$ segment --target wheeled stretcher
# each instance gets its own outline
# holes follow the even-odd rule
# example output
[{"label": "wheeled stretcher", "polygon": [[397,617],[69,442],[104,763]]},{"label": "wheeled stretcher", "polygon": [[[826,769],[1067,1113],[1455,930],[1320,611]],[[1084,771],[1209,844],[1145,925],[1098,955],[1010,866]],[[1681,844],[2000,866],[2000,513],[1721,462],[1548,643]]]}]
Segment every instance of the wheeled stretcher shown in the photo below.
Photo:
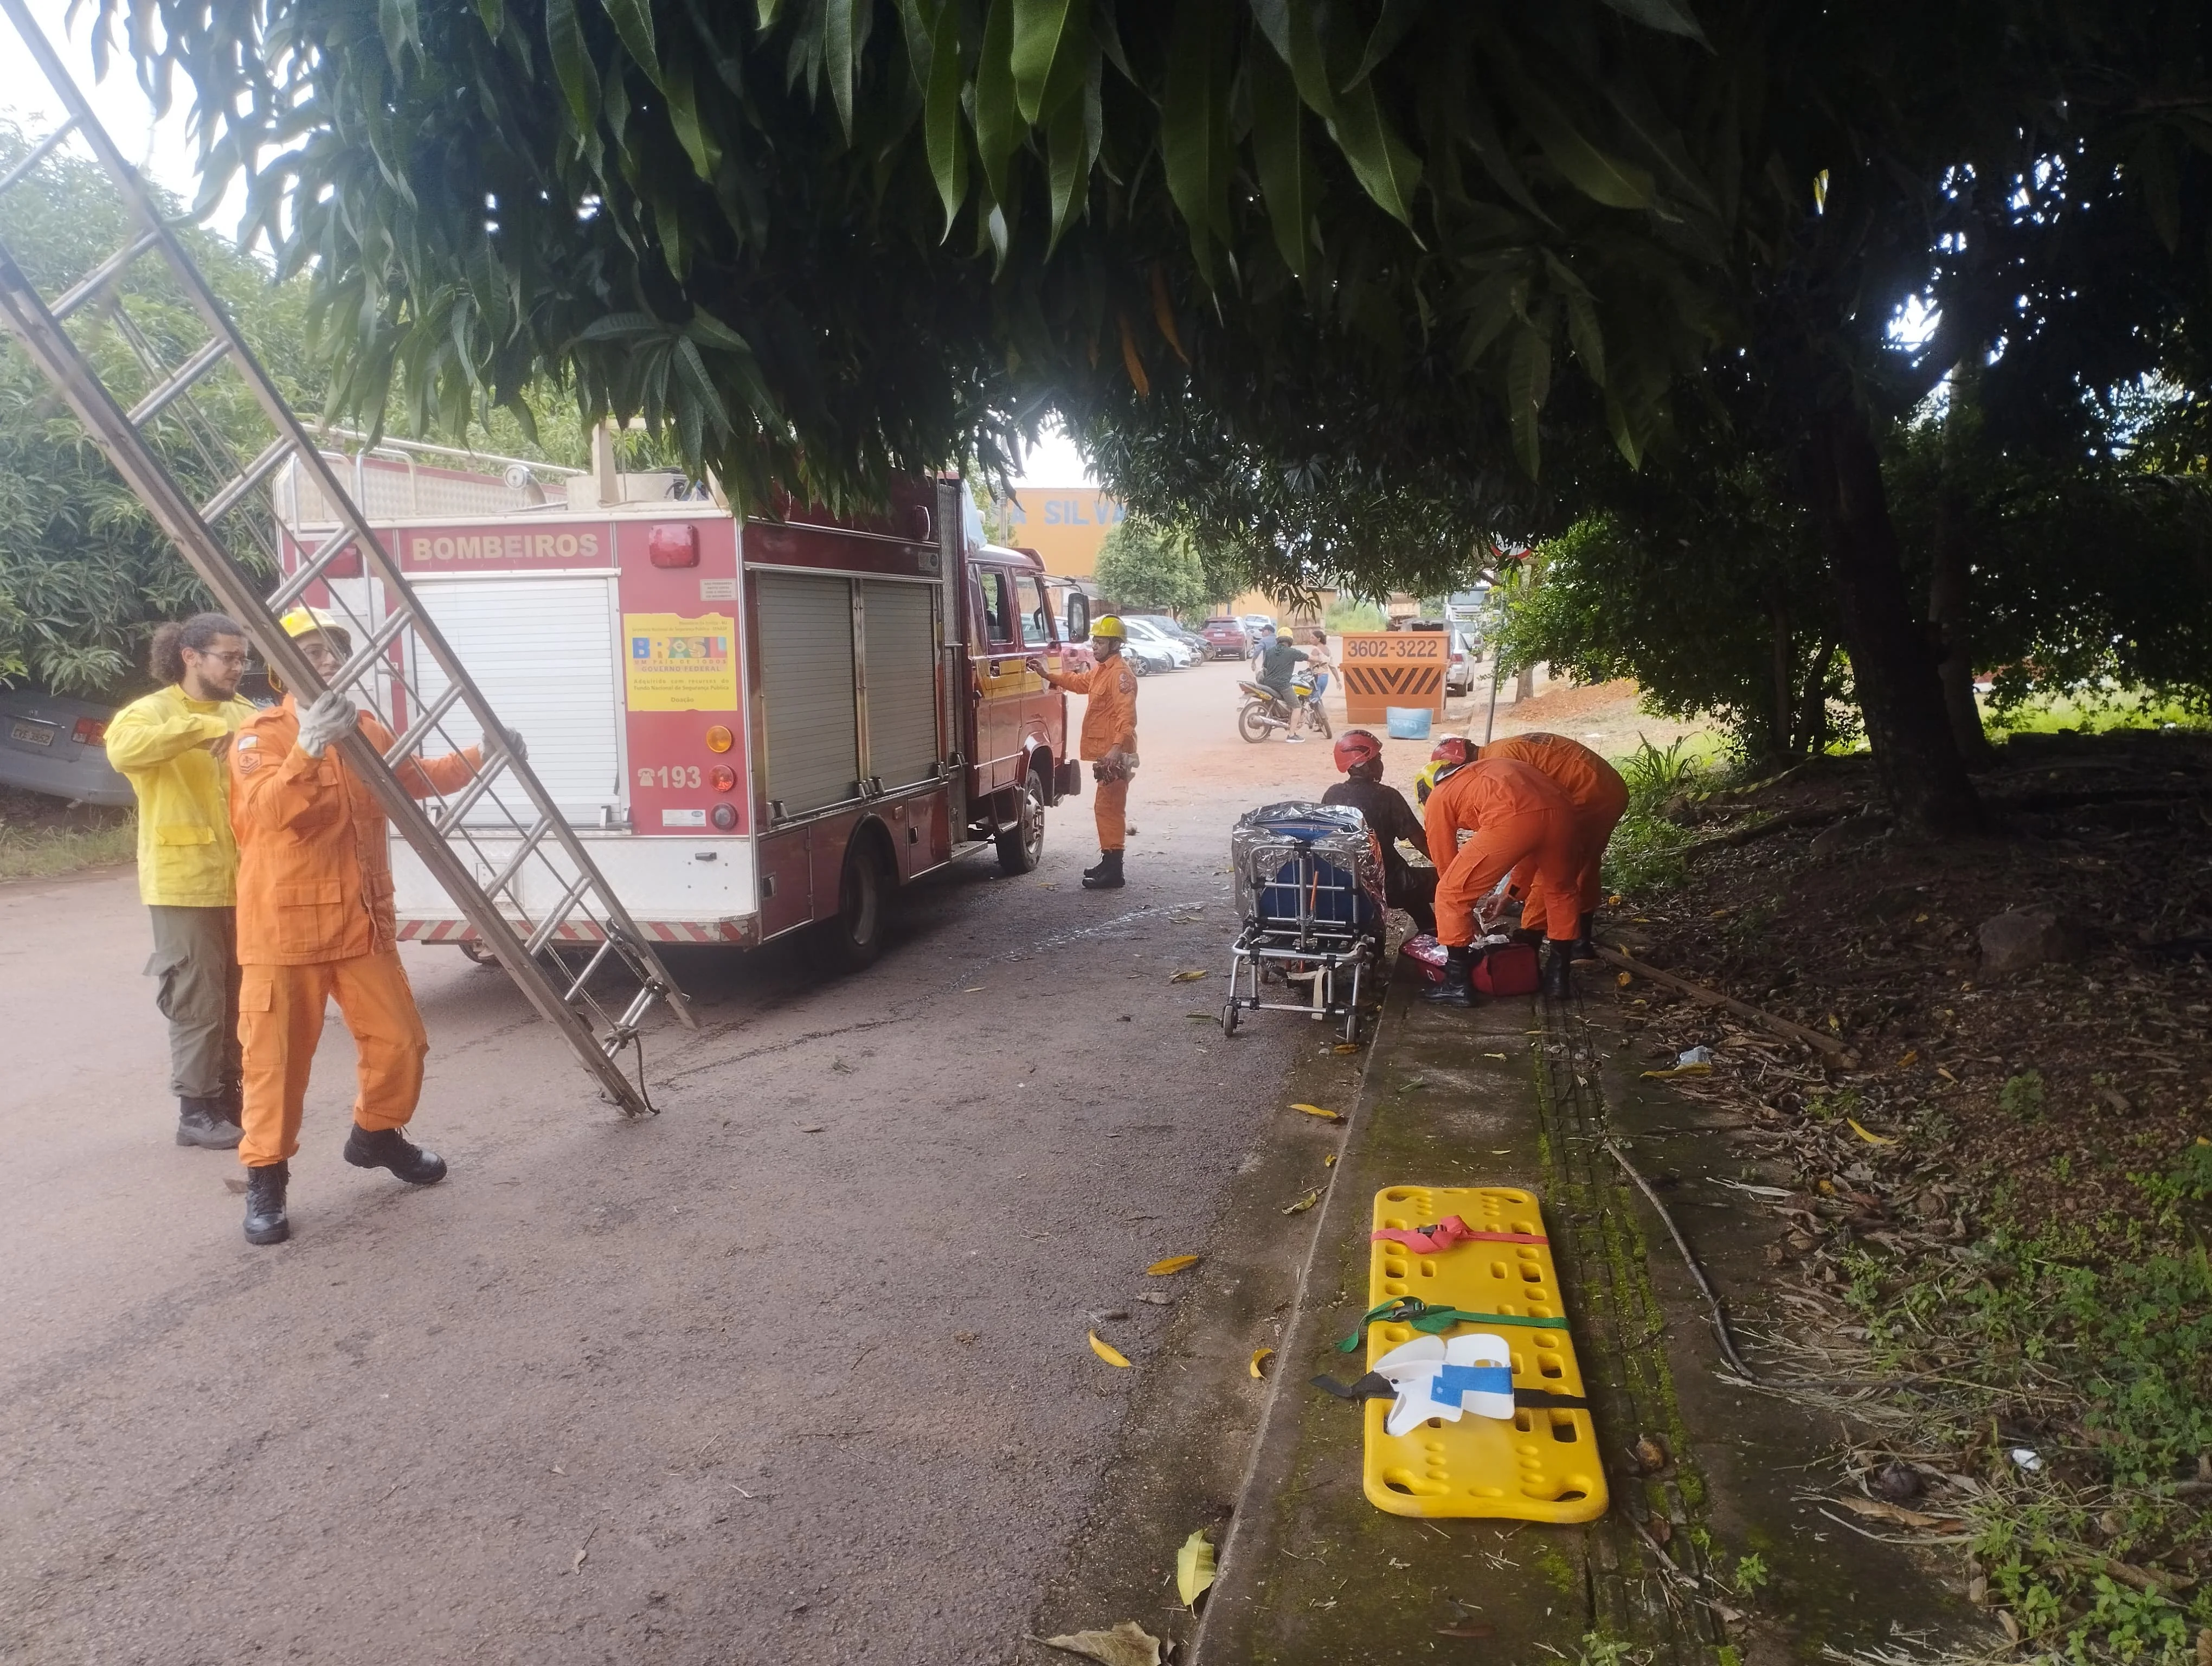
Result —
[{"label": "wheeled stretcher", "polygon": [[1240,922],[1221,1020],[1225,1033],[1234,1034],[1243,1012],[1272,1010],[1303,1012],[1314,1020],[1339,1023],[1346,1043],[1358,1040],[1363,991],[1382,960],[1385,935],[1383,872],[1379,848],[1359,812],[1351,807],[1292,801],[1256,808],[1240,818],[1231,833],[1231,855]]}]

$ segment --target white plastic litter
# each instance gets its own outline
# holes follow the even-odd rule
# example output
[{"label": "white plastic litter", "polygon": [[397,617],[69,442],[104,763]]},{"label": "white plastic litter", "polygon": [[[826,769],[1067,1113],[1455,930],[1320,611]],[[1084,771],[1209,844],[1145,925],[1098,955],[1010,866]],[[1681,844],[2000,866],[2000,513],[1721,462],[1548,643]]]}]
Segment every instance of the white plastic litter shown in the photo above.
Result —
[{"label": "white plastic litter", "polygon": [[1710,1048],[1699,1045],[1683,1051],[1678,1055],[1677,1068],[1702,1065],[1709,1066],[1716,1062],[1716,1056]]},{"label": "white plastic litter", "polygon": [[2019,1445],[2009,1450],[2008,1456],[2018,1467],[2030,1473],[2037,1473],[2044,1468],[2044,1462],[2039,1454],[2032,1449]]}]

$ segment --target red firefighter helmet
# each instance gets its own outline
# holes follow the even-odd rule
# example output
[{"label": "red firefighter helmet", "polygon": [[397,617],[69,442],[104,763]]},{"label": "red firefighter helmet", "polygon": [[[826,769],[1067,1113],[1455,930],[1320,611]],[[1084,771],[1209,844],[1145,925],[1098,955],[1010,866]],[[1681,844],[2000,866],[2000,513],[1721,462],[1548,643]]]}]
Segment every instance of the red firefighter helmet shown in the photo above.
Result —
[{"label": "red firefighter helmet", "polygon": [[1336,740],[1334,750],[1334,761],[1340,770],[1347,773],[1359,764],[1381,759],[1382,754],[1380,740],[1370,732],[1363,729],[1349,729]]},{"label": "red firefighter helmet", "polygon": [[1474,761],[1479,751],[1467,737],[1453,735],[1439,738],[1431,755],[1432,761],[1457,764],[1463,764]]}]

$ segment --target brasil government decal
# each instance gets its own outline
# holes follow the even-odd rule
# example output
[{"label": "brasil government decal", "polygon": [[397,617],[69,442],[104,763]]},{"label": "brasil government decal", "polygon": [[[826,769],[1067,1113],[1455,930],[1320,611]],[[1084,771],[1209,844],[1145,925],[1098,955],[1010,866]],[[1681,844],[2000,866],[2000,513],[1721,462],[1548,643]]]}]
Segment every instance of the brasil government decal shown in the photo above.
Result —
[{"label": "brasil government decal", "polygon": [[733,710],[738,704],[733,617],[714,613],[697,617],[659,613],[624,614],[626,702],[630,711]]}]

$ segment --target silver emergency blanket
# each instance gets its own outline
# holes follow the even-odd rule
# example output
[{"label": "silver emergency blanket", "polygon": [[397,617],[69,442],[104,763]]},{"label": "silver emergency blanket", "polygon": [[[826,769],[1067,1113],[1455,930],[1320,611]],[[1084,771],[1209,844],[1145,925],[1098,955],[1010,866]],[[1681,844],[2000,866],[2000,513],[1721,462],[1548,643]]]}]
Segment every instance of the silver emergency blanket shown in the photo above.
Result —
[{"label": "silver emergency blanket", "polygon": [[[1379,910],[1384,899],[1383,870],[1376,841],[1356,807],[1290,800],[1246,812],[1231,829],[1231,857],[1239,917],[1250,921],[1264,912],[1271,918],[1297,912],[1280,876],[1304,852],[1349,876]],[[1319,911],[1329,912],[1325,900]]]}]

